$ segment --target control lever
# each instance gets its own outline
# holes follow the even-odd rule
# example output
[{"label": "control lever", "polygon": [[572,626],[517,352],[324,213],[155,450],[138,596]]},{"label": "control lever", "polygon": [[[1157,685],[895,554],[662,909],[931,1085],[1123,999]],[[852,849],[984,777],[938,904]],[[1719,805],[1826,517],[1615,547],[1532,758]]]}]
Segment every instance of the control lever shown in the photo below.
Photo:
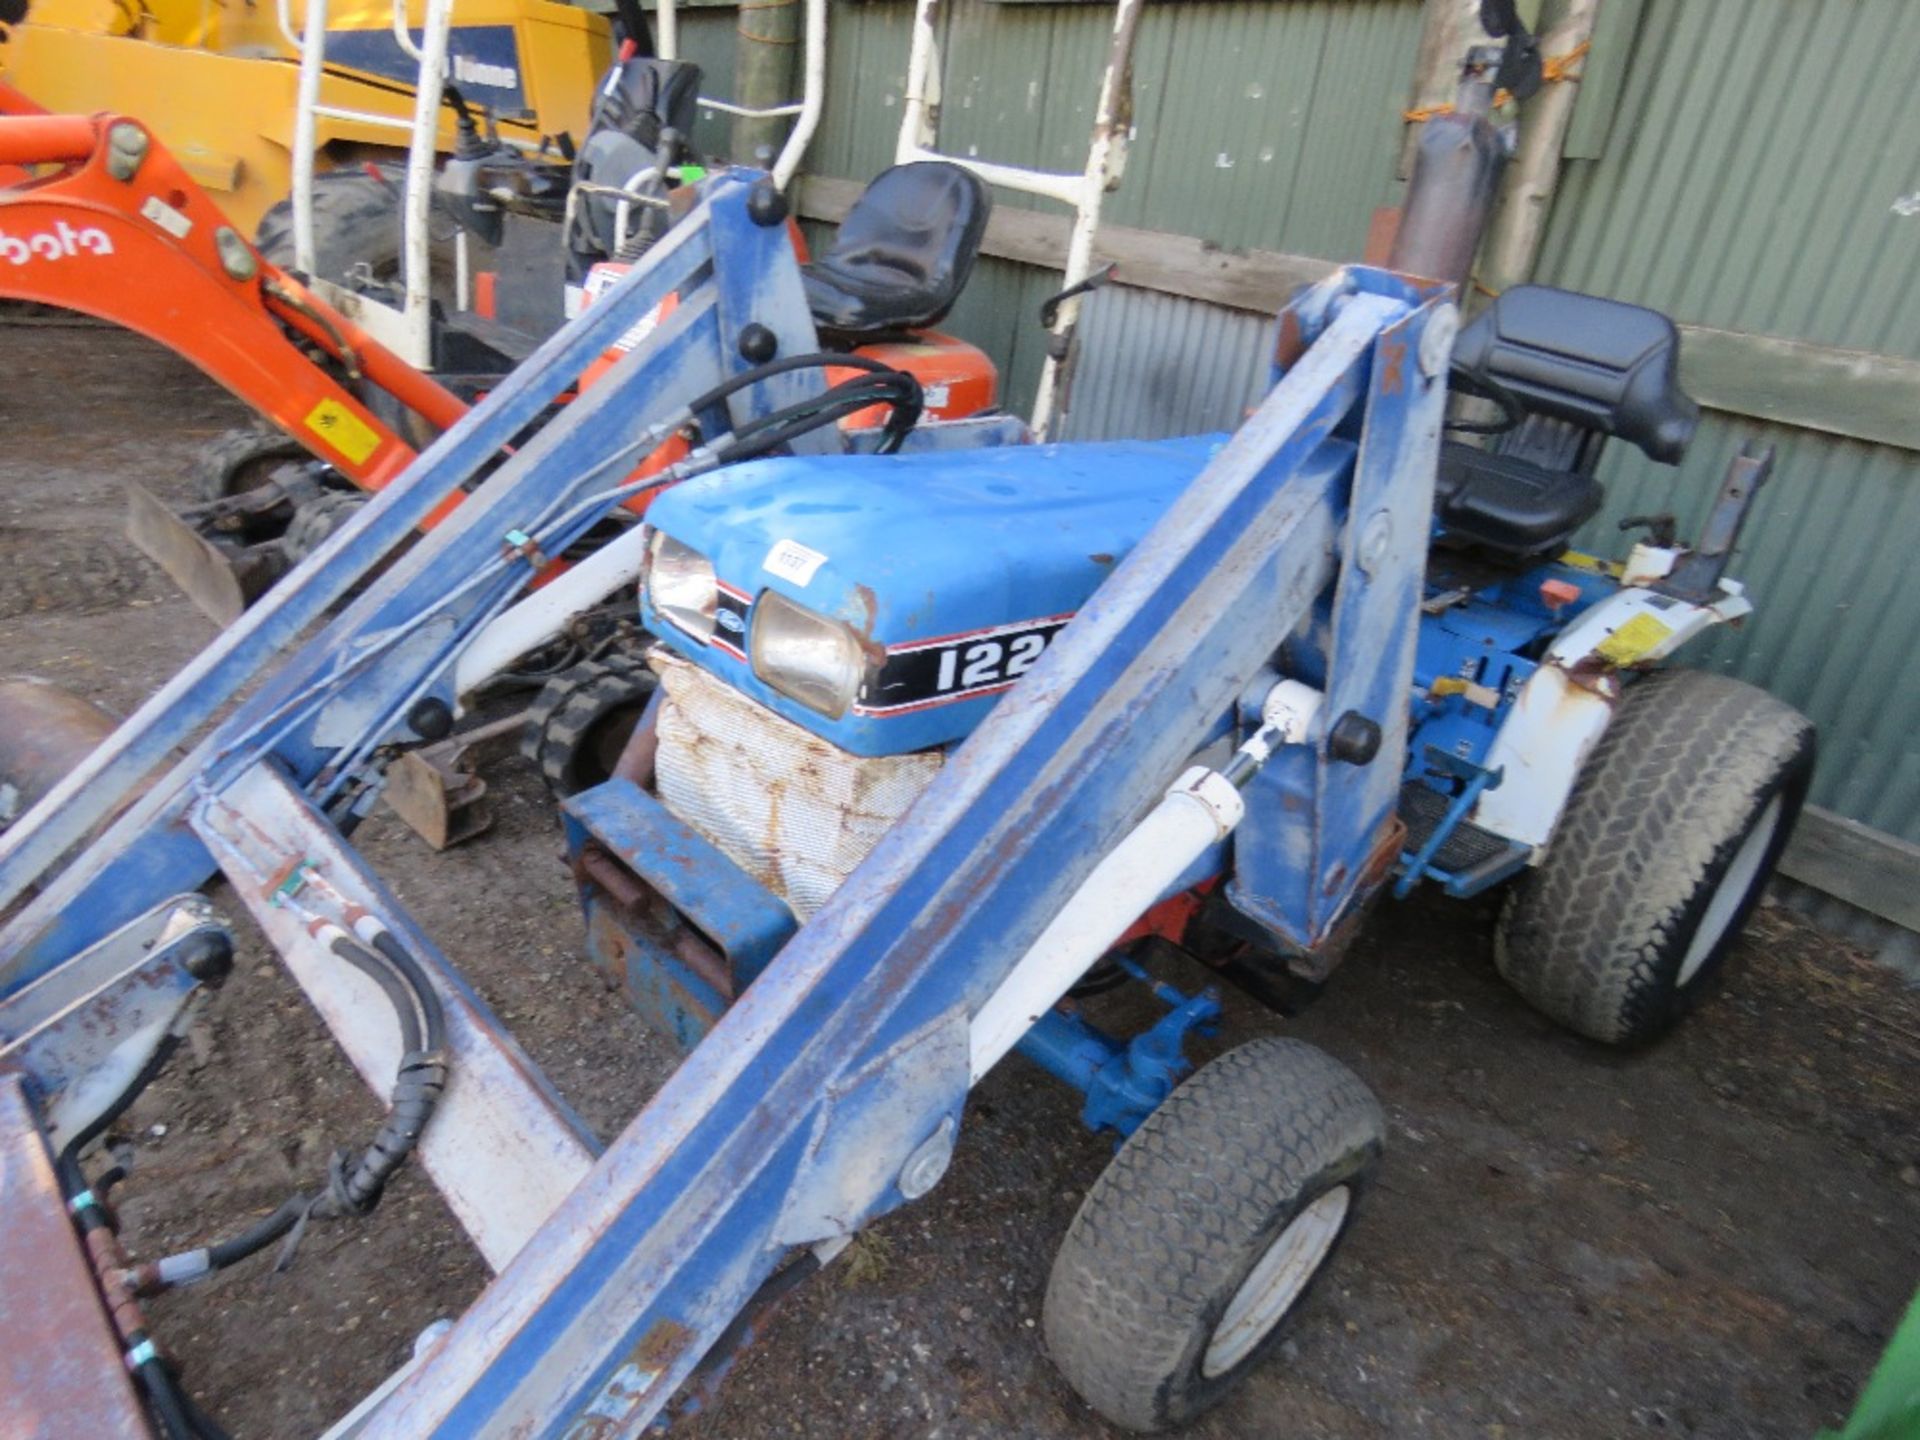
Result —
[{"label": "control lever", "polygon": [[1775,457],[1774,447],[1749,441],[1729,466],[1697,544],[1682,554],[1667,577],[1653,589],[1701,606],[1712,602],[1718,595],[1720,580],[1733,554],[1738,537],[1758,491],[1769,478]]},{"label": "control lever", "polygon": [[1110,262],[1102,266],[1074,285],[1063,290],[1045,300],[1040,307],[1040,319],[1042,327],[1051,331],[1057,321],[1059,309],[1068,300],[1106,285],[1116,277],[1118,267],[1117,262]]}]

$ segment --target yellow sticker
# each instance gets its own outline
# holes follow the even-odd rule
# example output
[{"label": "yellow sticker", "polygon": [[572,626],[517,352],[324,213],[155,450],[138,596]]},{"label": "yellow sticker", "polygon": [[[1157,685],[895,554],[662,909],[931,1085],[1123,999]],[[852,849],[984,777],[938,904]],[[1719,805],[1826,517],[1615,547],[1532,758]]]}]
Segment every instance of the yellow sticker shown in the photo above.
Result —
[{"label": "yellow sticker", "polygon": [[1596,655],[1616,666],[1626,666],[1636,663],[1655,650],[1674,633],[1673,629],[1647,612],[1641,612],[1624,623],[1596,648]]},{"label": "yellow sticker", "polygon": [[1568,549],[1558,557],[1558,563],[1587,573],[1617,577],[1622,573],[1623,567],[1616,563],[1606,561],[1587,553]]},{"label": "yellow sticker", "polygon": [[306,426],[355,465],[363,464],[381,442],[380,435],[339,402],[329,397],[318,402],[306,418]]}]

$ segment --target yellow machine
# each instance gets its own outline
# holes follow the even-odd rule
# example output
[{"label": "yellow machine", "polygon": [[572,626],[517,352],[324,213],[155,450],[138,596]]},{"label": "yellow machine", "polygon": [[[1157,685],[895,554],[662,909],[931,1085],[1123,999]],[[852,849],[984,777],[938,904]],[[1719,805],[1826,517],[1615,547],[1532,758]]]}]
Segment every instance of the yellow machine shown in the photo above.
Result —
[{"label": "yellow machine", "polygon": [[[167,0],[32,0],[23,21],[0,28],[0,75],[48,110],[69,114],[108,111],[141,116],[236,225],[250,235],[264,213],[290,193],[299,38],[306,23],[302,0]],[[448,78],[470,102],[493,112],[503,140],[532,148],[545,136],[585,135],[596,84],[611,60],[610,28],[599,15],[553,0],[455,0]],[[418,64],[395,35],[393,5],[376,0],[334,0],[327,10],[326,70],[315,134],[321,167],[403,157]],[[425,0],[412,0],[406,16],[415,41],[424,16]],[[442,122],[441,145],[451,151],[455,128],[450,113]],[[347,118],[329,111],[352,111],[385,120]]]}]

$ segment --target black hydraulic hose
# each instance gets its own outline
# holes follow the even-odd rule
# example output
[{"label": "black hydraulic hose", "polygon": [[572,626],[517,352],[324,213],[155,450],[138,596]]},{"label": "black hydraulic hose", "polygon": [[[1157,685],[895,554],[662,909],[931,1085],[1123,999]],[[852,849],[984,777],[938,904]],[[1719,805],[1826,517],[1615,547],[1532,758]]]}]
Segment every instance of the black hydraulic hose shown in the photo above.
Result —
[{"label": "black hydraulic hose", "polygon": [[317,1194],[297,1194],[239,1234],[196,1251],[170,1256],[150,1268],[159,1286],[190,1280],[232,1265],[284,1239],[277,1270],[289,1265],[310,1221],[366,1215],[378,1204],[387,1182],[416,1146],[436,1107],[447,1081],[444,1008],[419,962],[388,931],[378,931],[370,947],[343,933],[332,942],[332,953],[377,983],[392,1005],[401,1034],[402,1053],[387,1113],[377,1133],[357,1154],[343,1147],[330,1158],[328,1185]]},{"label": "black hydraulic hose", "polygon": [[421,1049],[422,1029],[415,998],[405,976],[360,945],[344,937],[335,941],[331,947],[333,953],[375,982],[383,990],[399,1021],[403,1054]]},{"label": "black hydraulic hose", "polygon": [[177,1384],[157,1355],[138,1364],[135,1370],[146,1392],[147,1398],[168,1440],[202,1440],[188,1417]]},{"label": "black hydraulic hose", "polygon": [[306,1196],[296,1195],[252,1226],[227,1240],[206,1247],[207,1270],[211,1271],[226,1268],[282,1239],[300,1220],[310,1202]]},{"label": "black hydraulic hose", "polygon": [[444,1011],[439,996],[417,961],[390,932],[382,930],[375,936],[374,947],[402,972],[420,1004],[425,1027],[424,1044],[428,1051],[441,1051],[445,1043]]},{"label": "black hydraulic hose", "polygon": [[[166,1440],[229,1440],[226,1434],[193,1406],[155,1346],[128,1293],[121,1294],[122,1303],[112,1303],[111,1314],[130,1370],[138,1379]],[[76,1157],[82,1145],[77,1137],[55,1158],[56,1178],[73,1220],[81,1232],[88,1257],[104,1287],[107,1276],[97,1273],[105,1254],[124,1264],[124,1254],[111,1236],[112,1222],[96,1194],[90,1187]],[[145,1079],[138,1075],[117,1103],[120,1110],[144,1087]],[[97,1250],[92,1235],[102,1231],[110,1232],[105,1251]],[[130,1329],[120,1329],[130,1317],[139,1321]],[[150,1079],[151,1064],[141,1074]]]},{"label": "black hydraulic hose", "polygon": [[232,1440],[230,1434],[196,1403],[184,1387],[178,1387],[179,1400],[188,1420],[201,1440]]},{"label": "black hydraulic hose", "polygon": [[335,941],[333,950],[362,968],[361,959],[377,967],[384,961],[401,976],[409,1004],[395,1009],[402,1018],[403,1049],[386,1116],[377,1132],[357,1156],[344,1149],[335,1153],[330,1164],[328,1187],[312,1201],[290,1231],[276,1268],[287,1267],[310,1220],[367,1215],[378,1203],[389,1180],[417,1144],[443,1093],[448,1072],[444,1051],[438,1044],[422,1051],[418,1045],[424,1016],[426,1032],[444,1042],[444,1014],[416,960],[383,931],[372,951],[343,936]]}]

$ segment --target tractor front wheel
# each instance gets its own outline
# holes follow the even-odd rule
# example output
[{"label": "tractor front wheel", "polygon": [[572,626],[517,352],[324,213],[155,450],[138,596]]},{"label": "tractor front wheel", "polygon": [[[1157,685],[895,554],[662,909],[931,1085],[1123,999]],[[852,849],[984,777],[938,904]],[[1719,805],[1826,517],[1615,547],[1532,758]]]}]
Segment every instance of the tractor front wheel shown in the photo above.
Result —
[{"label": "tractor front wheel", "polygon": [[1267,1037],[1239,1046],[1195,1072],[1125,1143],[1083,1201],[1053,1265],[1043,1310],[1046,1344],[1062,1373],[1089,1404],[1119,1426],[1144,1433],[1184,1424],[1226,1397],[1276,1344],[1344,1235],[1383,1148],[1385,1125],[1377,1100],[1351,1070],[1303,1041]]},{"label": "tractor front wheel", "polygon": [[1659,671],[1628,685],[1613,721],[1588,760],[1542,862],[1516,882],[1496,931],[1496,961],[1501,974],[1536,1008],[1581,1035],[1614,1046],[1644,1044],[1664,1033],[1695,1003],[1720,966],[1764,889],[1804,802],[1815,759],[1815,730],[1806,718],[1766,692],[1728,677],[1700,671]]}]

